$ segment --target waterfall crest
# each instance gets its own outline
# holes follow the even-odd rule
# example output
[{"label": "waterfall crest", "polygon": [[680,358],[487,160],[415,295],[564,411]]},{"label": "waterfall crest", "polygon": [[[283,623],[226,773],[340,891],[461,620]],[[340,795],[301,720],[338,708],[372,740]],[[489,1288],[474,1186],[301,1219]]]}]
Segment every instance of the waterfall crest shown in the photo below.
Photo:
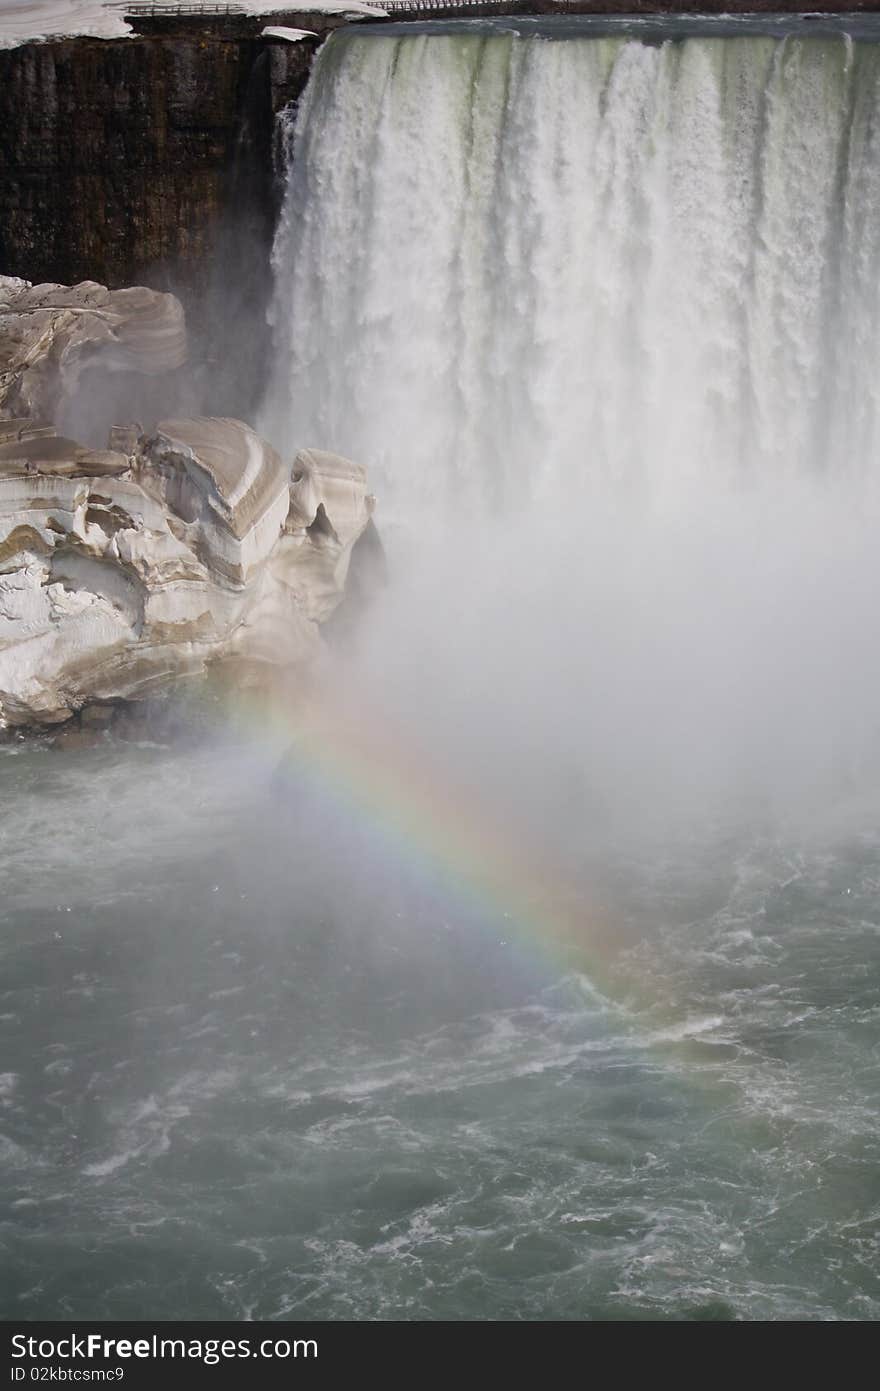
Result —
[{"label": "waterfall crest", "polygon": [[449,491],[483,502],[552,499],[559,485],[597,478],[667,484],[702,477],[864,470],[877,453],[880,340],[880,46],[847,38],[692,37],[651,45],[626,36],[548,40],[497,33],[401,37],[337,36],[322,51],[302,108],[275,253],[276,369],[267,405],[268,426],[287,448],[312,440],[367,462],[386,505],[436,504]]}]

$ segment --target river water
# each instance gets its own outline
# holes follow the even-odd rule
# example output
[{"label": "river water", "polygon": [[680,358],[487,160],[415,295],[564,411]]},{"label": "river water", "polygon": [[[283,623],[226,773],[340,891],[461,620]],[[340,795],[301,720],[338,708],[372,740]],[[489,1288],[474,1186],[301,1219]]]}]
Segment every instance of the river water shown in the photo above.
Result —
[{"label": "river water", "polygon": [[708,836],[601,860],[602,896],[626,922],[630,944],[603,974],[603,989],[506,942],[506,931],[397,860],[387,843],[277,776],[277,764],[247,743],[232,750],[137,747],[3,755],[4,824],[3,1059],[4,1312],[13,1317],[510,1318],[876,1318],[880,1304],[877,1274],[880,840],[875,806],[853,810],[832,834]]}]

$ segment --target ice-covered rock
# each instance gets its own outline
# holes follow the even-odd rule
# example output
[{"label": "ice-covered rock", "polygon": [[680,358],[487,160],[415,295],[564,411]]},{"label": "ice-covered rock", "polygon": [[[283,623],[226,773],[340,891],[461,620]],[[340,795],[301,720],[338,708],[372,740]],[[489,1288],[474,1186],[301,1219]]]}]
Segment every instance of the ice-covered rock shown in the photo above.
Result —
[{"label": "ice-covered rock", "polygon": [[187,339],[183,308],[175,296],[139,286],[112,291],[90,280],[74,286],[35,284],[0,276],[0,418],[56,419],[65,402],[73,399],[84,371],[98,367],[103,374],[128,373],[150,378],[176,371],[187,359]]},{"label": "ice-covered rock", "polygon": [[62,722],[84,707],[148,696],[221,663],[234,663],[243,677],[305,662],[319,651],[318,625],[331,615],[342,597],[353,546],[367,527],[373,506],[362,467],[333,455],[305,449],[291,465],[248,425],[232,418],[172,418],[147,426],[113,424],[104,448],[92,448],[73,437],[81,420],[96,434],[97,403],[148,399],[137,387],[149,378],[162,400],[187,356],[184,311],[175,297],[140,287],[115,292],[89,281],[73,287],[39,285],[0,277],[0,729]]},{"label": "ice-covered rock", "polygon": [[146,449],[150,484],[176,516],[184,520],[192,549],[203,555],[209,565],[235,583],[244,583],[265,562],[277,541],[289,509],[289,466],[284,466],[277,452],[244,423],[222,417],[162,421]]},{"label": "ice-covered rock", "polygon": [[367,493],[366,472],[362,466],[336,455],[315,449],[302,449],[294,460],[290,484],[290,502],[282,538],[272,557],[271,566],[278,579],[298,593],[302,606],[312,619],[322,623],[335,609],[346,582],[353,546],[368,526],[375,500]]},{"label": "ice-covered rock", "polygon": [[141,698],[223,662],[239,664],[243,675],[257,668],[295,666],[312,658],[319,648],[318,626],[341,599],[352,548],[368,524],[373,506],[361,467],[333,455],[303,450],[290,470],[267,443],[242,422],[224,418],[166,421],[130,453],[84,450],[46,426],[17,421],[0,425],[0,727],[58,723],[93,702]]}]

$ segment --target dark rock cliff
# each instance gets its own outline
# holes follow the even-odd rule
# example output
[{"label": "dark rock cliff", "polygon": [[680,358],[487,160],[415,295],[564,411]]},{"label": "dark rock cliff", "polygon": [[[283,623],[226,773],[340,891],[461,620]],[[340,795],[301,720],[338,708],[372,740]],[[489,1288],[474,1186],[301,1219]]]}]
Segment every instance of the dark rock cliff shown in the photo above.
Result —
[{"label": "dark rock cliff", "polygon": [[[225,412],[245,411],[261,370],[260,352],[242,351],[242,343],[264,317],[269,284],[269,252],[278,194],[272,159],[275,114],[303,90],[317,43],[265,40],[254,31],[237,34],[204,31],[149,35],[113,41],[81,38],[27,45],[0,53],[0,273],[70,284],[89,278],[113,287],[141,283],[177,292],[187,307],[196,340],[211,344],[208,375],[216,378],[216,390],[234,389]],[[234,371],[225,369],[221,340],[238,328]]]}]

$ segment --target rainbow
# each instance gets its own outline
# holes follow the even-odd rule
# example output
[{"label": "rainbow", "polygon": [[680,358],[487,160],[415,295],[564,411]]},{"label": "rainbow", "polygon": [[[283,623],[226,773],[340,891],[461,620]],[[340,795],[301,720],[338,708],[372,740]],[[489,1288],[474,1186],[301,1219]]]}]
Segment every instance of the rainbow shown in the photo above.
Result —
[{"label": "rainbow", "polygon": [[369,830],[380,832],[396,860],[419,865],[499,944],[519,946],[545,981],[548,967],[583,996],[585,1005],[614,1011],[627,1031],[634,1025],[637,1045],[667,1058],[676,1071],[689,1062],[687,1077],[715,1105],[728,1097],[728,1086],[700,1052],[704,1031],[719,1020],[683,1018],[652,970],[646,973],[619,922],[534,847],[529,836],[480,798],[478,790],[456,781],[419,740],[372,709],[362,687],[356,701],[344,699],[345,681],[320,680],[311,688],[250,694],[242,710],[240,690],[236,700],[248,731],[256,730],[259,747],[281,755],[281,780],[314,779],[322,792]]},{"label": "rainbow", "polygon": [[268,700],[250,698],[246,723],[283,754],[282,776],[294,782],[306,776],[317,780],[321,790],[362,824],[380,833],[395,855],[420,866],[453,897],[478,910],[485,925],[505,945],[515,943],[561,971],[580,974],[594,993],[608,993],[611,963],[619,951],[606,910],[586,899],[583,887],[576,886],[534,844],[526,829],[485,802],[478,789],[459,781],[404,728],[393,727],[368,704],[360,690],[356,704],[339,694],[340,683],[322,682],[307,693],[273,693]]}]

